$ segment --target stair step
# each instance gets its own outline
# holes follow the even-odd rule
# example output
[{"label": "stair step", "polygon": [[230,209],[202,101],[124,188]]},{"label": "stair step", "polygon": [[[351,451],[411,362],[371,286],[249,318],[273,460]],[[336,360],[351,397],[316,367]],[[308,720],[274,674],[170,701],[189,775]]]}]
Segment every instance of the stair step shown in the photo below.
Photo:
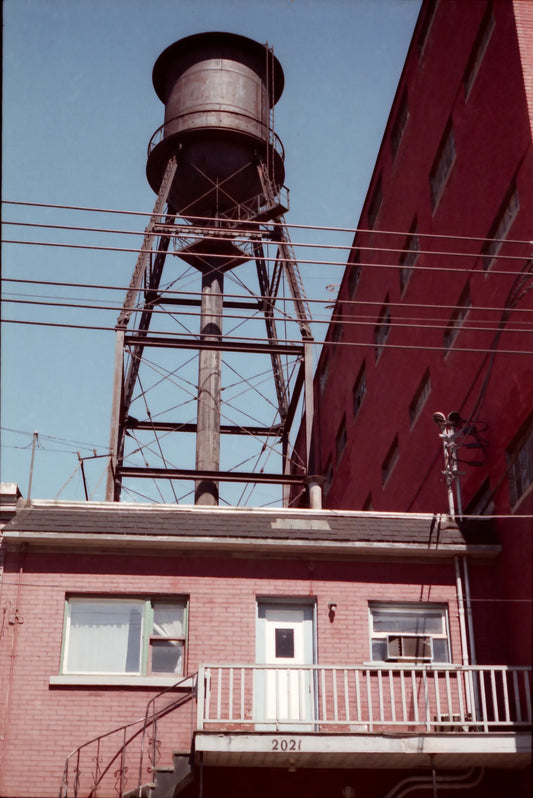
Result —
[{"label": "stair step", "polygon": [[152,798],[153,794],[153,790],[157,787],[155,782],[151,782],[143,785],[139,789],[138,787],[134,788],[122,793],[122,798]]}]

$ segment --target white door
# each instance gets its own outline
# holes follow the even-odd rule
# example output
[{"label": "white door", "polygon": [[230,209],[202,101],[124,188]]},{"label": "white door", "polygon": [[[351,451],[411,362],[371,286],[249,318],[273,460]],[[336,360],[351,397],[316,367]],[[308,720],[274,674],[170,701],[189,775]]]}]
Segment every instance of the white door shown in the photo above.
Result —
[{"label": "white door", "polygon": [[256,691],[256,718],[264,729],[311,730],[313,717],[312,673],[309,668],[296,666],[307,666],[313,664],[313,605],[259,603],[258,608],[257,649],[257,664],[272,665],[277,667],[259,670],[255,681]]}]

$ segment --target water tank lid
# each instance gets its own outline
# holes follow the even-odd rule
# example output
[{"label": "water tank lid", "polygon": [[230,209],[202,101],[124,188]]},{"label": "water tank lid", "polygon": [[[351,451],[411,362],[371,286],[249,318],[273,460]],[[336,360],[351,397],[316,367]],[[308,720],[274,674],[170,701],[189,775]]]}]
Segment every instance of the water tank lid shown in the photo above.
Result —
[{"label": "water tank lid", "polygon": [[[233,45],[242,50],[246,50],[253,53],[258,59],[258,63],[264,63],[266,46],[250,38],[235,33],[211,31],[192,35],[181,39],[173,43],[162,52],[155,62],[152,76],[154,88],[161,101],[165,103],[166,76],[169,66],[174,63],[177,58],[188,51],[206,47],[226,44]],[[272,104],[276,103],[281,95],[284,87],[284,74],[280,63],[277,58],[273,55],[274,81],[274,95],[271,99]]]}]

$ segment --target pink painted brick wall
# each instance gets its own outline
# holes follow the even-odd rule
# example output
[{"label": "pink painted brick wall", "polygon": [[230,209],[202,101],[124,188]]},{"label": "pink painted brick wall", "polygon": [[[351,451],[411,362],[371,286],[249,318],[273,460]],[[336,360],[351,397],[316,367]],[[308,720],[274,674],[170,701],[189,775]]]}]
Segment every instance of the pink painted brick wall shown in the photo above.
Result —
[{"label": "pink painted brick wall", "polygon": [[[453,658],[459,662],[461,657],[453,564],[419,564],[340,561],[288,561],[198,557],[87,556],[80,554],[26,554],[19,588],[19,555],[8,554],[2,592],[2,607],[18,608],[18,623],[4,623],[0,651],[1,684],[0,699],[4,715],[3,767],[0,779],[0,795],[7,798],[35,795],[47,798],[58,794],[63,764],[68,753],[93,736],[143,716],[146,704],[158,689],[136,688],[49,686],[50,677],[59,674],[65,596],[69,594],[180,594],[190,596],[189,644],[186,669],[193,674],[200,663],[237,662],[254,664],[256,601],[262,597],[299,597],[316,600],[318,662],[322,664],[359,664],[369,660],[368,601],[378,600],[443,602],[448,605]],[[191,705],[187,705],[166,719],[160,761],[170,764],[171,748],[188,749],[191,737]],[[329,601],[338,603],[334,623],[328,619]]]}]

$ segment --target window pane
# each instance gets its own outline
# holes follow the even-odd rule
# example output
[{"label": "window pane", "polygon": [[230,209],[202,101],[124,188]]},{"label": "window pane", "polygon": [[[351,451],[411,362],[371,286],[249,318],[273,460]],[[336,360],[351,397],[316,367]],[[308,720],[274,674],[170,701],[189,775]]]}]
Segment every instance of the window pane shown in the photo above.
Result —
[{"label": "window pane", "polygon": [[66,660],[66,671],[82,673],[140,673],[140,665],[142,625],[144,602],[105,600],[95,600],[71,601],[69,606],[70,614],[68,648]]},{"label": "window pane", "polygon": [[433,638],[432,642],[433,646],[433,662],[445,663],[450,661],[449,657],[448,648],[448,641],[443,638]]},{"label": "window pane", "polygon": [[185,636],[185,606],[183,602],[173,604],[162,602],[153,602],[153,611],[154,617],[152,634],[156,636],[177,638]]},{"label": "window pane", "polygon": [[372,640],[372,661],[385,661],[387,657],[387,640],[384,638],[381,638]]},{"label": "window pane", "polygon": [[275,658],[294,658],[294,629],[288,628],[275,628]]},{"label": "window pane", "polygon": [[152,664],[151,669],[152,673],[166,673],[183,674],[183,645],[182,641],[160,640],[155,639],[151,641]]},{"label": "window pane", "polygon": [[428,610],[423,612],[405,611],[390,612],[385,610],[374,610],[372,613],[374,631],[385,632],[395,632],[417,634],[443,634],[443,615],[441,611],[437,610]]}]

